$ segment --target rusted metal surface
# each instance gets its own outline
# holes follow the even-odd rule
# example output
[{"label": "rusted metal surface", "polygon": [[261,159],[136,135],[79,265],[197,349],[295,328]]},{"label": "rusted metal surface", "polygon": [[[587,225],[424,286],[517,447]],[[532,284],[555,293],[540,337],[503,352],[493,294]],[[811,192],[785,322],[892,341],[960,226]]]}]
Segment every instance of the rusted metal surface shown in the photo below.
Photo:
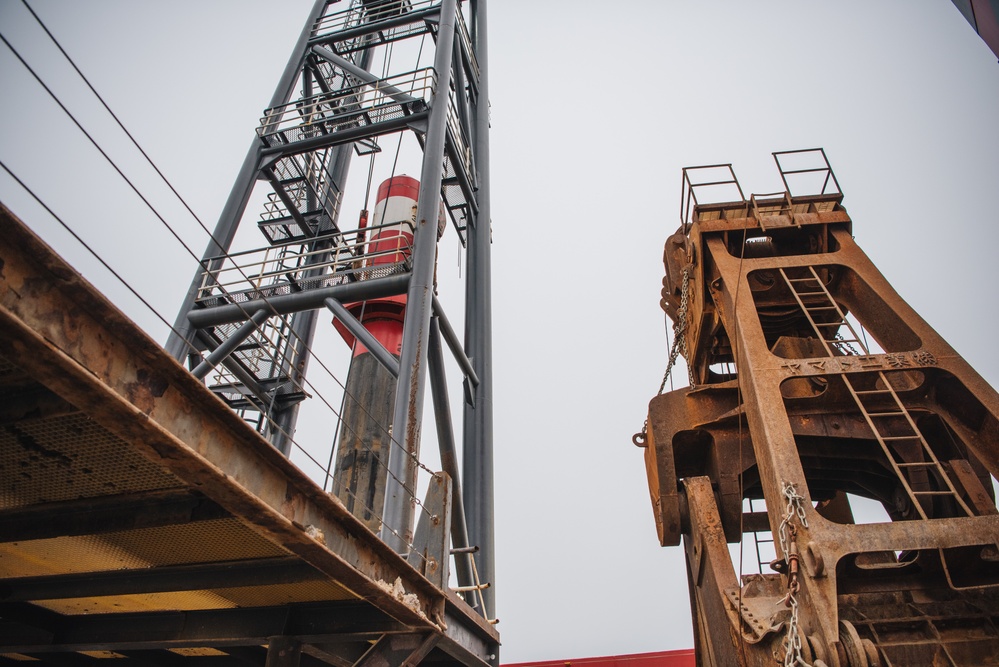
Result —
[{"label": "rusted metal surface", "polygon": [[[692,219],[666,242],[663,308],[676,319],[683,296],[687,301],[685,332],[693,386],[661,395],[650,402],[645,458],[658,534],[663,545],[686,544],[701,664],[778,664],[795,658],[824,665],[999,664],[999,521],[990,477],[999,472],[999,396],[891,287],[853,240],[850,221],[837,192],[803,196],[786,193],[693,208]],[[772,533],[777,571],[737,578],[723,539],[734,543],[757,530]],[[876,500],[890,519],[855,524],[850,497]],[[797,624],[796,640],[788,650],[788,626]],[[686,295],[681,294],[684,271],[690,277]],[[773,611],[766,619],[758,616],[769,604]]]},{"label": "rusted metal surface", "polygon": [[[145,608],[157,609],[158,592],[193,567],[206,584],[212,571],[220,572],[220,589],[226,572],[240,572],[232,599],[245,599],[356,605],[361,601],[404,632],[433,636],[434,655],[466,664],[486,664],[498,640],[494,629],[405,561],[335,499],[326,494],[128,320],[4,208],[0,207],[0,393],[40,396],[37,406],[17,404],[2,413],[3,447],[46,480],[46,489],[32,488],[32,476],[5,484],[0,520],[3,566],[24,561],[18,550],[73,549],[85,544],[124,544],[134,536],[192,535],[194,527],[222,525],[239,536],[235,559],[264,559],[259,588],[252,591],[252,561],[211,568],[230,559],[179,560],[142,580],[118,571],[107,589],[79,574],[101,570],[54,560],[39,580],[3,570],[0,575],[21,583],[6,603],[0,590],[0,652],[90,650],[118,645],[146,649],[164,646],[206,646],[196,637],[174,640],[157,630],[147,642],[128,623],[151,628],[157,624],[132,615],[120,621],[104,618],[105,628],[70,611],[46,611],[33,605],[32,584],[52,595],[81,589],[101,604],[116,598],[107,591],[142,594]],[[92,438],[107,455],[87,466],[72,447],[83,436]],[[194,608],[167,606],[182,613],[223,614],[232,610],[207,611],[219,596],[209,591]],[[200,545],[183,546],[219,555],[227,548],[221,536]],[[17,631],[12,624],[29,628],[35,615],[40,628],[63,628],[59,631]],[[322,590],[277,586],[295,580]],[[278,573],[275,564],[289,563],[288,571]],[[216,637],[213,641],[239,643],[235,638]],[[242,642],[260,641],[252,631]],[[120,486],[129,479],[135,488]]]}]

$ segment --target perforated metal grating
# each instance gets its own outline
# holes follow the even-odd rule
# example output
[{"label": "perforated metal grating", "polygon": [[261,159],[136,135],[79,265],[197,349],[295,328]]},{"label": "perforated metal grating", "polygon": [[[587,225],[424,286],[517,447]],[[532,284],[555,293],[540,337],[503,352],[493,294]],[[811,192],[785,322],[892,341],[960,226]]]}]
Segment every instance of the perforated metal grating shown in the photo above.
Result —
[{"label": "perforated metal grating", "polygon": [[40,503],[159,489],[181,488],[183,484],[174,476],[154,464],[83,414],[74,414],[45,419],[25,420],[0,426],[0,508],[4,509]]}]

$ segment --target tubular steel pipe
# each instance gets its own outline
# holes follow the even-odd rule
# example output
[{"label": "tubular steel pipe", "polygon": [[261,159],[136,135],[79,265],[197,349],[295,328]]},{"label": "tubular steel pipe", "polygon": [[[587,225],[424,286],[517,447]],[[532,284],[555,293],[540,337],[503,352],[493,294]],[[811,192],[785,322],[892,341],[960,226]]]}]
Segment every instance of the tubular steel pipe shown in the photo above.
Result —
[{"label": "tubular steel pipe", "polygon": [[466,349],[471,357],[480,381],[474,392],[474,405],[465,405],[463,440],[463,481],[470,543],[481,547],[478,562],[478,570],[483,581],[493,584],[492,588],[482,591],[487,619],[495,616],[493,432],[491,294],[491,215],[489,157],[487,0],[472,0],[472,39],[480,72],[478,93],[473,110],[473,154],[478,175],[478,212],[468,230],[468,278],[466,284]]},{"label": "tubular steel pipe", "polygon": [[326,298],[323,303],[334,315],[364,346],[387,371],[395,378],[399,378],[399,363],[395,358],[368,330],[359,320],[344,307],[342,303],[333,298]]},{"label": "tubular steel pipe", "polygon": [[323,307],[325,299],[331,297],[341,301],[353,302],[398,295],[406,291],[411,275],[407,273],[387,277],[339,285],[313,290],[252,300],[241,304],[232,304],[192,310],[186,315],[195,328],[202,328],[245,320],[246,313],[266,308],[270,313],[280,315]]},{"label": "tubular steel pipe", "polygon": [[428,342],[432,309],[433,283],[436,256],[437,234],[450,85],[457,7],[457,0],[442,0],[434,67],[439,81],[432,101],[421,172],[416,226],[412,258],[413,266],[408,293],[400,360],[401,373],[397,385],[393,419],[393,441],[400,446],[389,448],[389,466],[381,538],[399,553],[406,553],[412,538],[412,506],[407,488],[415,488],[426,371]]},{"label": "tubular steel pipe", "polygon": [[337,66],[358,78],[364,83],[377,89],[401,104],[409,104],[419,101],[395,86],[380,82],[378,77],[322,46],[314,46],[311,52]]},{"label": "tubular steel pipe", "polygon": [[445,315],[442,306],[435,295],[433,298],[433,309],[434,315],[438,318],[440,331],[448,345],[463,372],[473,386],[478,386],[480,381],[471,361],[465,353],[461,343]]},{"label": "tubular steel pipe", "polygon": [[268,319],[269,315],[268,311],[263,308],[258,310],[231,335],[213,351],[191,372],[197,379],[204,379],[213,368],[226,358],[244,341]]}]

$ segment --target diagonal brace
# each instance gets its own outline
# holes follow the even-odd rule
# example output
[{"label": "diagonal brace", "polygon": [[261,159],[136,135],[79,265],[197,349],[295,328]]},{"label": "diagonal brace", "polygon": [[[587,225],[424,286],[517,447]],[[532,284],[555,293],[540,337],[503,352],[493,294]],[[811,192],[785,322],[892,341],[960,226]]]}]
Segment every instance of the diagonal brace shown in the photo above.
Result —
[{"label": "diagonal brace", "polygon": [[323,303],[334,315],[372,354],[396,379],[399,375],[399,362],[368,330],[358,319],[346,309],[340,301],[331,297],[325,299]]},{"label": "diagonal brace", "polygon": [[253,314],[248,321],[244,322],[236,331],[192,370],[192,374],[199,379],[204,379],[212,369],[226,358],[257,329],[268,319],[270,313],[265,309],[260,309]]},{"label": "diagonal brace", "polygon": [[327,48],[320,46],[314,46],[311,52],[356,77],[364,83],[383,93],[401,104],[411,104],[423,101],[408,94],[396,87],[382,81],[375,75],[336,54]]}]

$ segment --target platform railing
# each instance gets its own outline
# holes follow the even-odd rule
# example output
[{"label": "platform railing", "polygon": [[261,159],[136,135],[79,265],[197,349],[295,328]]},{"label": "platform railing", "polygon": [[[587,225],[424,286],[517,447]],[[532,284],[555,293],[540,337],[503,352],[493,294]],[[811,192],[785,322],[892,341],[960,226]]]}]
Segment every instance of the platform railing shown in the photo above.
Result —
[{"label": "platform railing", "polygon": [[786,190],[791,197],[842,195],[840,187],[823,148],[776,152],[772,154],[776,163]]},{"label": "platform railing", "polygon": [[[361,2],[351,2],[349,7],[320,17],[314,25],[313,32],[315,36],[312,41],[323,41],[351,28],[363,26],[367,29],[377,29],[377,24],[389,21],[397,17],[421,14],[427,10],[435,10],[440,8],[441,0],[394,0],[369,6]],[[401,31],[406,34],[397,36],[411,36],[427,29],[425,23],[414,16],[414,23]]]},{"label": "platform railing", "polygon": [[266,110],[257,129],[258,134],[262,139],[286,143],[328,134],[353,127],[373,125],[379,122],[395,119],[427,108],[435,91],[437,78],[433,68],[424,68],[368,82],[358,82],[335,91],[321,93]]},{"label": "platform railing", "polygon": [[[227,301],[256,298],[292,291],[302,291],[328,285],[330,276],[336,276],[343,281],[376,278],[406,270],[411,249],[411,239],[414,229],[412,223],[401,223],[409,230],[408,235],[401,233],[394,237],[397,242],[389,247],[383,235],[378,244],[378,250],[368,252],[370,240],[379,230],[398,227],[400,223],[396,222],[343,233],[339,232],[311,239],[309,244],[304,245],[299,241],[231,254],[218,258],[221,262],[220,267],[203,271],[197,301],[203,303],[210,300],[221,299]],[[380,263],[380,258],[392,258]],[[212,266],[211,258],[205,264]]]},{"label": "platform railing", "polygon": [[731,163],[687,167],[682,170],[682,185],[680,219],[685,234],[693,220],[694,210],[700,205],[731,202],[746,203],[745,197],[731,165]]}]

